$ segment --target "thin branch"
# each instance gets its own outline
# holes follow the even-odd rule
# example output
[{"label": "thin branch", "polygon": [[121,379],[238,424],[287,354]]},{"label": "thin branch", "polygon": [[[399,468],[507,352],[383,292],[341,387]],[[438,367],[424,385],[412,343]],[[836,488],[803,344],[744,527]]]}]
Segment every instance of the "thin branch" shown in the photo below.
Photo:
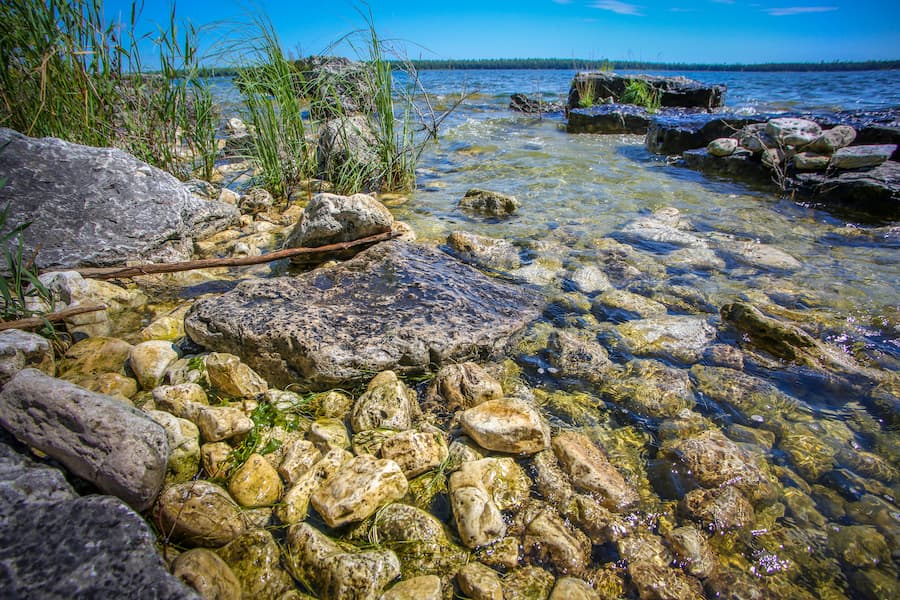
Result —
[{"label": "thin branch", "polygon": [[11,329],[31,329],[39,327],[49,322],[61,321],[70,317],[86,313],[104,310],[108,307],[104,305],[89,305],[75,307],[56,312],[47,313],[39,317],[33,317],[4,322],[0,322],[0,331]]},{"label": "thin branch", "polygon": [[219,258],[205,259],[172,263],[151,263],[125,267],[70,269],[78,272],[84,277],[100,279],[130,278],[143,275],[179,272],[207,268],[255,265],[301,255],[329,253],[389,240],[401,235],[391,231],[364,238],[316,247],[289,248],[259,256],[234,258]]}]

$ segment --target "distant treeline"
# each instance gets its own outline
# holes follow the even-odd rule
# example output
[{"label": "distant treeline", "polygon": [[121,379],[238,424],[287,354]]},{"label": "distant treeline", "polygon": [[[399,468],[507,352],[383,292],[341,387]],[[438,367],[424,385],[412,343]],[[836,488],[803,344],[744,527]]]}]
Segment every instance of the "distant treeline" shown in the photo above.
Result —
[{"label": "distant treeline", "polygon": [[[712,64],[690,63],[667,63],[621,60],[623,61],[543,58],[533,58],[519,59],[511,59],[415,60],[409,61],[418,70],[427,70],[480,69],[484,70],[535,69],[584,71],[589,70],[611,71],[615,70],[678,71],[733,71],[756,72],[805,71],[853,71],[876,70],[900,70],[900,60],[886,61],[868,61],[850,62],[842,61],[811,63]],[[240,69],[230,68],[207,67],[200,70],[200,77],[235,77],[240,73]]]},{"label": "distant treeline", "polygon": [[419,60],[411,61],[417,70],[451,69],[552,69],[575,70],[612,70],[687,71],[731,71],[762,72],[793,71],[851,71],[900,69],[900,60],[884,61],[864,61],[852,62],[842,61],[811,63],[716,64],[693,63],[667,63],[626,60],[597,60],[546,58],[536,58],[514,59]]}]

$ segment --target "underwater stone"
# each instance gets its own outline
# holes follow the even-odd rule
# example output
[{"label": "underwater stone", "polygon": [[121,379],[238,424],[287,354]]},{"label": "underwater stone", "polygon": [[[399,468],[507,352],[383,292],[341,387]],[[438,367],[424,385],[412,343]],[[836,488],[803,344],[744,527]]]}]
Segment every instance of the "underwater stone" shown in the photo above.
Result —
[{"label": "underwater stone", "polygon": [[467,191],[459,204],[460,207],[489,215],[498,217],[508,215],[514,213],[519,207],[519,201],[513,196],[494,191],[472,188]]},{"label": "underwater stone", "polygon": [[640,498],[636,491],[628,484],[616,468],[611,464],[603,451],[599,448],[585,435],[572,431],[566,431],[553,438],[553,449],[564,471],[568,473],[576,488],[592,494],[596,494],[602,503],[609,509],[621,512],[637,503]]},{"label": "underwater stone", "polygon": [[462,231],[455,231],[448,236],[447,244],[461,260],[483,267],[500,270],[513,270],[519,268],[522,264],[518,249],[510,241],[482,236]]},{"label": "underwater stone", "polygon": [[474,600],[503,600],[503,585],[497,572],[479,562],[472,561],[459,570],[456,576],[456,581],[463,593]]},{"label": "underwater stone", "polygon": [[433,248],[397,241],[381,243],[336,266],[318,269],[298,276],[245,281],[226,294],[195,303],[185,320],[186,331],[195,342],[215,350],[235,353],[278,388],[292,384],[319,389],[368,381],[371,373],[392,369],[401,374],[420,372],[452,362],[488,356],[500,351],[511,336],[539,314],[539,300],[529,292],[493,279]]},{"label": "underwater stone", "polygon": [[686,509],[692,517],[699,521],[712,532],[719,533],[732,529],[741,529],[750,525],[753,520],[754,512],[750,503],[738,490],[731,486],[724,486],[719,488],[709,489],[695,489],[684,496],[683,503]]},{"label": "underwater stone", "polygon": [[442,367],[438,372],[428,391],[428,395],[433,401],[439,397],[447,411],[466,410],[487,401],[502,398],[503,391],[499,382],[476,363],[466,362],[461,364],[452,364]]}]

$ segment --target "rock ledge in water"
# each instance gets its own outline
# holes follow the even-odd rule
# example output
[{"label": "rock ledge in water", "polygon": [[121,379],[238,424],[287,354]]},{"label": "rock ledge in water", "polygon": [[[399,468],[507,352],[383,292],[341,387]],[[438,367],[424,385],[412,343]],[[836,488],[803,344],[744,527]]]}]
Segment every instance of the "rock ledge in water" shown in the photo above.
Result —
[{"label": "rock ledge in water", "polygon": [[192,340],[210,349],[235,354],[278,388],[295,382],[313,389],[364,381],[379,371],[421,372],[445,363],[490,355],[501,349],[507,339],[539,314],[538,301],[519,288],[498,282],[439,251],[425,246],[396,241],[377,245],[342,264],[292,277],[247,281],[222,296],[197,302],[186,318],[185,327]]}]

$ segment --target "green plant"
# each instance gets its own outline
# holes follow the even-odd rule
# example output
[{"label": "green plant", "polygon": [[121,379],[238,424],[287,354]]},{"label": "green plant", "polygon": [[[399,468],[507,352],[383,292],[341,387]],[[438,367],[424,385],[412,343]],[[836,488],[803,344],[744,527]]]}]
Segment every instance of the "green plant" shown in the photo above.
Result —
[{"label": "green plant", "polygon": [[[148,162],[186,178],[192,170],[182,156],[198,157],[215,146],[209,131],[213,132],[216,116],[204,98],[205,83],[199,79],[198,31],[189,25],[180,38],[173,8],[168,26],[153,37],[136,32],[140,10],[133,2],[129,26],[105,22],[101,0],[6,0],[0,4],[0,19],[4,24],[0,36],[0,124],[34,137],[53,136],[88,145],[119,147]],[[139,47],[148,40],[158,49],[159,72],[149,73],[143,67]],[[186,140],[181,138],[184,131],[193,132]],[[179,152],[180,145],[186,144],[189,151]]]},{"label": "green plant", "polygon": [[575,87],[578,93],[578,106],[581,108],[589,108],[593,106],[595,101],[596,87],[596,81],[590,77],[590,73],[581,73],[576,76]]},{"label": "green plant", "polygon": [[661,100],[659,91],[651,86],[646,82],[641,80],[630,80],[619,100],[623,104],[631,104],[644,107],[650,112],[655,112],[661,107]]}]

